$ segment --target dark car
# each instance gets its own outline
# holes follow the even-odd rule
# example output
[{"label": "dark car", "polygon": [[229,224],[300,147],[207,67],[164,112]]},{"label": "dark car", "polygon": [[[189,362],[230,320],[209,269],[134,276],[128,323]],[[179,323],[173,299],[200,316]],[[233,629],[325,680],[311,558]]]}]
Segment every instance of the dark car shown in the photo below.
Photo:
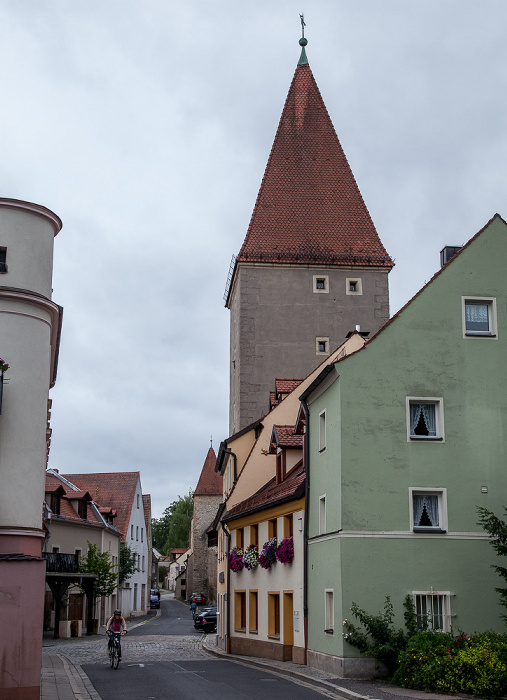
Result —
[{"label": "dark car", "polygon": [[194,620],[194,627],[197,629],[201,629],[204,631],[212,631],[216,630],[217,620],[217,612],[216,608],[212,608],[207,610],[201,611],[197,614]]},{"label": "dark car", "polygon": [[156,588],[152,588],[154,589],[151,589],[150,594],[152,597],[155,596],[160,600],[160,589]]},{"label": "dark car", "polygon": [[201,593],[193,593],[191,597],[191,602],[195,602],[198,605],[202,605],[206,603],[206,597]]},{"label": "dark car", "polygon": [[150,608],[160,608],[160,597],[153,593],[153,589],[151,592],[150,599]]}]

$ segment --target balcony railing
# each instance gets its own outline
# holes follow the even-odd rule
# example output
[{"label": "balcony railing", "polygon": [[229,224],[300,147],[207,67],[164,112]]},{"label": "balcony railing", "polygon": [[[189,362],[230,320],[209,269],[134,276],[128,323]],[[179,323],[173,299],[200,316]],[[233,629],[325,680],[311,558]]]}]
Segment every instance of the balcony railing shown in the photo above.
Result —
[{"label": "balcony railing", "polygon": [[52,553],[43,553],[42,556],[46,561],[46,571],[54,573],[78,573],[79,567],[79,558],[78,554]]}]

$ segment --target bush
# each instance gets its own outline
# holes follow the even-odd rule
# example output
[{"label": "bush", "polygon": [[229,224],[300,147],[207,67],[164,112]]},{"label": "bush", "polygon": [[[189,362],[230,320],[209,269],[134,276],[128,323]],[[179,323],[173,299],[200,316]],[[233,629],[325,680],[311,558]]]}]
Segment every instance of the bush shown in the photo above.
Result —
[{"label": "bush", "polygon": [[488,632],[469,636],[463,633],[455,637],[451,634],[431,631],[423,631],[412,637],[405,651],[400,654],[398,667],[392,679],[393,683],[409,688],[434,691],[472,694],[484,697],[497,697],[507,694],[507,636]]},{"label": "bush", "polygon": [[346,630],[343,634],[344,639],[368,656],[372,656],[385,665],[389,674],[394,673],[397,667],[399,654],[406,648],[408,639],[414,626],[415,613],[411,597],[407,596],[404,603],[405,609],[405,621],[408,630],[408,634],[401,629],[395,630],[393,623],[394,613],[390,597],[386,595],[386,601],[384,605],[384,613],[375,616],[368,614],[353,602],[351,608],[352,614],[357,618],[366,630],[366,634],[347,619],[342,623]]}]

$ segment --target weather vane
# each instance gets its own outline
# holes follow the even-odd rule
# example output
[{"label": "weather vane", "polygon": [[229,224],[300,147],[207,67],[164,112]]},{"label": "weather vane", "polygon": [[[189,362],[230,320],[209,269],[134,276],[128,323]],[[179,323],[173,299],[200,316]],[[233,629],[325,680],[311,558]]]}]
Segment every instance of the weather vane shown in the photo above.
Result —
[{"label": "weather vane", "polygon": [[306,25],[305,21],[304,20],[304,14],[300,14],[301,25],[302,29],[302,38],[304,38],[304,28]]}]

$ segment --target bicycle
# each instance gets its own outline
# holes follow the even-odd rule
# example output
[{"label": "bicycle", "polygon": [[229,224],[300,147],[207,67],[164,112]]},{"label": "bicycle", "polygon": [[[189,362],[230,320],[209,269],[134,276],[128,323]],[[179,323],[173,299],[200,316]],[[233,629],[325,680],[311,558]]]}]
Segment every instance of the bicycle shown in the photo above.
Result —
[{"label": "bicycle", "polygon": [[121,657],[121,646],[120,639],[121,633],[109,632],[110,641],[109,644],[109,652],[110,662],[111,668],[116,669],[118,668]]}]

